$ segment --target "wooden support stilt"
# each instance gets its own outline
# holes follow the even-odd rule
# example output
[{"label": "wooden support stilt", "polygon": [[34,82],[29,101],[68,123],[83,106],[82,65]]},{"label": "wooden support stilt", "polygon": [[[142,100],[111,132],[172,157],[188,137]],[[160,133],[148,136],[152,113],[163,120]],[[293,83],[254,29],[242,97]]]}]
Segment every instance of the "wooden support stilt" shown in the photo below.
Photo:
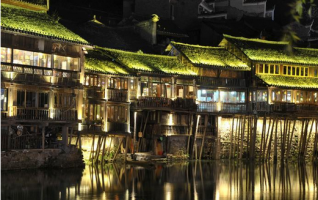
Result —
[{"label": "wooden support stilt", "polygon": [[289,138],[287,149],[287,153],[286,157],[288,160],[290,152],[293,138],[295,128],[296,122],[296,120],[293,120],[293,126],[292,127],[290,139]]},{"label": "wooden support stilt", "polygon": [[282,136],[281,141],[282,139],[281,146],[281,160],[283,161],[285,160],[286,144],[286,140],[288,125],[289,122],[288,119],[285,118],[284,123],[284,128],[282,134]]},{"label": "wooden support stilt", "polygon": [[93,139],[91,147],[91,150],[89,158],[92,162],[93,160],[95,149],[94,150],[95,143],[95,134],[93,134]]},{"label": "wooden support stilt", "polygon": [[232,121],[232,127],[230,135],[230,144],[229,159],[233,158],[232,157],[232,152],[233,142],[233,138],[234,124],[235,119],[233,116]]},{"label": "wooden support stilt", "polygon": [[[111,148],[113,140],[113,137],[110,137],[110,140],[108,150],[106,152],[106,156],[109,157],[111,153]],[[109,160],[112,160],[112,158],[109,158]]]},{"label": "wooden support stilt", "polygon": [[190,142],[192,133],[193,121],[193,114],[189,114],[189,119],[188,134],[187,147],[187,151],[190,155]]},{"label": "wooden support stilt", "polygon": [[261,137],[260,152],[260,159],[263,159],[264,143],[264,140],[266,128],[266,121],[267,119],[265,115],[263,118],[263,123]]},{"label": "wooden support stilt", "polygon": [[[308,137],[306,140],[306,143],[304,151],[304,157],[306,155],[309,143],[310,143],[310,140],[312,133],[314,122],[314,120],[312,120],[312,122],[311,127],[309,132]],[[310,123],[310,119],[309,122],[307,123]]]},{"label": "wooden support stilt", "polygon": [[301,131],[301,135],[299,141],[299,147],[298,145],[299,151],[299,157],[302,157],[302,146],[304,134],[305,127],[306,125],[305,124],[305,120],[303,120],[302,123]]},{"label": "wooden support stilt", "polygon": [[206,133],[208,122],[208,115],[205,116],[204,128],[204,132],[202,140],[201,145],[200,151],[199,160],[201,160],[202,156],[203,149],[205,140]]},{"label": "wooden support stilt", "polygon": [[102,142],[103,137],[101,136],[99,136],[98,139],[96,153],[95,151],[94,163],[97,163],[98,161],[99,156]]},{"label": "wooden support stilt", "polygon": [[251,116],[247,116],[247,138],[246,136],[247,140],[246,147],[247,155],[249,158],[249,152],[250,154],[249,149],[250,151],[249,145],[250,147],[250,140],[251,126]]},{"label": "wooden support stilt", "polygon": [[270,159],[271,149],[272,145],[272,141],[274,132],[275,125],[275,123],[277,127],[277,118],[275,118],[274,117],[273,122],[271,129],[269,141],[268,140],[267,154],[266,158],[267,160]]},{"label": "wooden support stilt", "polygon": [[314,145],[313,159],[317,159],[318,157],[318,120],[316,120],[315,134]]},{"label": "wooden support stilt", "polygon": [[199,124],[200,120],[200,117],[201,119],[200,115],[198,115],[197,120],[196,127],[195,131],[194,138],[192,146],[192,153],[191,154],[193,159],[194,150],[195,152],[196,149],[195,148],[197,147],[196,142],[197,137],[198,127],[200,123]]},{"label": "wooden support stilt", "polygon": [[105,161],[104,155],[105,156],[106,143],[107,137],[108,136],[105,136],[103,141],[102,144],[103,144],[102,149],[102,154],[101,159],[103,165]]},{"label": "wooden support stilt", "polygon": [[139,152],[140,150],[141,148],[142,150],[143,139],[147,124],[149,116],[150,111],[148,111],[147,114],[146,119],[144,125],[144,127],[142,132],[142,136],[143,137],[139,138],[137,147],[137,151],[135,152]]},{"label": "wooden support stilt", "polygon": [[117,148],[113,158],[113,161],[115,161],[119,152],[119,150],[123,142],[124,138],[122,138],[120,144],[119,142],[118,148]]},{"label": "wooden support stilt", "polygon": [[[124,160],[125,164],[127,160],[127,155],[129,143],[129,137],[127,134],[126,136],[125,140],[126,138],[125,149]],[[125,180],[126,182],[126,179]]]},{"label": "wooden support stilt", "polygon": [[263,149],[263,160],[267,159],[266,158],[267,152],[267,147],[269,146],[267,146],[270,134],[271,127],[272,123],[272,119],[273,118],[269,117],[269,123],[266,131],[266,128],[265,130],[264,137],[264,141],[263,146],[264,144]]},{"label": "wooden support stilt", "polygon": [[255,159],[255,145],[256,141],[257,127],[257,123],[258,119],[256,115],[251,119],[253,119],[251,124],[253,124],[253,127],[251,127],[251,132],[250,147],[250,159],[253,160]]},{"label": "wooden support stilt", "polygon": [[281,123],[281,120],[279,119],[277,119],[275,128],[275,132],[274,145],[274,162],[277,162],[277,152],[278,154],[277,150],[278,140],[277,142],[278,138],[278,134],[277,136],[278,132],[278,123],[282,124]]},{"label": "wooden support stilt", "polygon": [[301,153],[301,157],[303,157],[304,159],[305,155],[305,150],[307,141],[308,129],[309,124],[309,120],[306,120],[305,122],[305,126],[302,139],[302,144]]},{"label": "wooden support stilt", "polygon": [[245,117],[244,115],[241,119],[241,136],[240,141],[241,139],[240,150],[240,159],[242,159],[243,151],[244,134],[245,132]]}]

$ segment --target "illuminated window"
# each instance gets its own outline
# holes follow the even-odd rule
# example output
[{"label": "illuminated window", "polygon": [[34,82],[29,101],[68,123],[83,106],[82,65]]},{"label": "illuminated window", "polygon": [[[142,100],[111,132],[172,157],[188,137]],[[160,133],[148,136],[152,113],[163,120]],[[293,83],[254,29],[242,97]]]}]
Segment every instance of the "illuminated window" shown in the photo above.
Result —
[{"label": "illuminated window", "polygon": [[216,90],[207,90],[201,89],[203,90],[198,90],[198,100],[204,102],[218,102],[219,98],[219,92]]},{"label": "illuminated window", "polygon": [[245,103],[245,92],[231,91],[221,91],[220,94],[220,101],[226,103]]},{"label": "illuminated window", "polygon": [[109,122],[126,123],[127,121],[128,110],[127,107],[123,106],[107,106],[107,117],[108,115],[107,121]]},{"label": "illuminated window", "polygon": [[267,102],[267,91],[265,90],[261,91],[257,91],[257,102]]},{"label": "illuminated window", "polygon": [[11,63],[11,48],[9,48],[1,47],[1,62],[4,62]]},{"label": "illuminated window", "polygon": [[79,59],[77,58],[68,57],[62,56],[54,55],[54,68],[59,69],[65,70],[78,71],[79,69]]}]

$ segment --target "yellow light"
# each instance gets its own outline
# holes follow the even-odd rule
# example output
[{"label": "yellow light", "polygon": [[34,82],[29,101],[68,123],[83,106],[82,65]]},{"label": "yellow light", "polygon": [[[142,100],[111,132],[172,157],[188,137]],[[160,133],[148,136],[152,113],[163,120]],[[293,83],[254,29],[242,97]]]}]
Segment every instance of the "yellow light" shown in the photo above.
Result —
[{"label": "yellow light", "polygon": [[82,123],[78,123],[78,131],[82,131]]},{"label": "yellow light", "polygon": [[217,111],[220,112],[221,110],[221,102],[218,102],[217,105]]},{"label": "yellow light", "polygon": [[174,124],[173,121],[173,114],[170,113],[169,116],[168,121],[168,125],[173,125]]},{"label": "yellow light", "polygon": [[49,109],[50,115],[50,119],[53,119],[54,118],[54,114],[53,109]]}]

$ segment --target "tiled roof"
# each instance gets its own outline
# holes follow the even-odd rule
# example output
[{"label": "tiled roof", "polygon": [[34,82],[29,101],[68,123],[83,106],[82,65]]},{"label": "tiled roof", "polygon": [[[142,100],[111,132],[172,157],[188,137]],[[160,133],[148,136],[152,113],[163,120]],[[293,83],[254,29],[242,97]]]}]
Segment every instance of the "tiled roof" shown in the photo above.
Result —
[{"label": "tiled roof", "polygon": [[185,44],[183,43],[171,42],[171,45],[174,47],[185,56],[194,64],[199,66],[228,68],[236,70],[242,70],[246,71],[250,70],[250,69],[247,64],[243,62],[235,56],[222,47],[214,47],[195,45]]},{"label": "tiled roof", "polygon": [[4,29],[29,34],[36,35],[44,37],[49,37],[55,39],[72,42],[84,44],[88,44],[88,42],[79,36],[69,30],[59,23],[54,20],[51,16],[42,11],[33,11],[23,8],[1,3],[1,28]]},{"label": "tiled roof", "polygon": [[292,52],[288,51],[289,46],[288,42],[279,42],[269,41],[258,39],[249,39],[241,37],[235,37],[227,35],[224,35],[225,40],[226,40],[233,44],[243,51],[250,59],[254,61],[275,62],[281,62],[295,64],[314,65],[318,65],[318,49],[308,48],[292,48]]},{"label": "tiled roof", "polygon": [[269,75],[262,75],[258,74],[257,76],[267,84],[273,86],[283,87],[296,88],[318,88],[318,78],[306,77],[293,77],[289,76]]},{"label": "tiled roof", "polygon": [[109,57],[114,61],[126,67],[130,70],[137,72],[141,72],[164,73],[170,74],[189,75],[197,75],[198,69],[194,67],[191,69],[180,62],[177,57],[171,56],[166,56],[150,54],[145,54],[141,52],[131,52],[113,49],[97,47],[98,50]]},{"label": "tiled roof", "polygon": [[97,49],[93,49],[95,50],[88,50],[88,54],[86,54],[85,59],[85,70],[91,71],[94,72],[109,74],[124,75],[133,74],[126,69],[115,62],[101,51]]}]

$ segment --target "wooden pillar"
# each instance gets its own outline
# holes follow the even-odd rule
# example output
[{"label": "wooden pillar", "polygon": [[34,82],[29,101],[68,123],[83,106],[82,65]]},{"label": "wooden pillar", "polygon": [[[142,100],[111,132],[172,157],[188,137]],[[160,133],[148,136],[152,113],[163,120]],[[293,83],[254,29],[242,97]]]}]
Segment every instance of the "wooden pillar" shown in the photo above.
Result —
[{"label": "wooden pillar", "polygon": [[62,129],[62,140],[63,148],[67,147],[68,141],[68,127],[67,126],[63,126]]},{"label": "wooden pillar", "polygon": [[125,150],[125,154],[124,157],[125,155],[124,159],[125,164],[127,160],[127,155],[129,143],[129,138],[127,134],[126,136],[125,140],[126,139]]},{"label": "wooden pillar", "polygon": [[42,148],[44,151],[45,147],[45,126],[42,126]]},{"label": "wooden pillar", "polygon": [[133,152],[131,153],[135,153],[136,147],[136,138],[137,124],[137,112],[134,112],[134,128],[133,143]]},{"label": "wooden pillar", "polygon": [[193,158],[194,151],[196,150],[197,145],[196,144],[196,140],[198,129],[200,119],[200,115],[198,115],[197,118],[196,124],[195,131],[193,139],[193,143],[192,147],[191,158]]},{"label": "wooden pillar", "polygon": [[204,128],[204,132],[201,145],[200,151],[199,160],[201,160],[203,150],[205,139],[206,133],[208,122],[208,117],[210,116],[206,115],[205,117]]}]

